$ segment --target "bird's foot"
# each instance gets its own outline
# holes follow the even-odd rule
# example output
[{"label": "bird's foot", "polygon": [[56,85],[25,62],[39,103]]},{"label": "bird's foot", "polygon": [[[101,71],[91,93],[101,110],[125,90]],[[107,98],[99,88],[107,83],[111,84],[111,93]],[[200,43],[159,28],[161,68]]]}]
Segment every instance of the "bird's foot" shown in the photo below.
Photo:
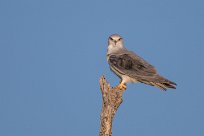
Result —
[{"label": "bird's foot", "polygon": [[126,90],[126,84],[121,82],[117,87],[116,85],[116,90],[119,90],[117,91],[122,90],[122,91]]}]

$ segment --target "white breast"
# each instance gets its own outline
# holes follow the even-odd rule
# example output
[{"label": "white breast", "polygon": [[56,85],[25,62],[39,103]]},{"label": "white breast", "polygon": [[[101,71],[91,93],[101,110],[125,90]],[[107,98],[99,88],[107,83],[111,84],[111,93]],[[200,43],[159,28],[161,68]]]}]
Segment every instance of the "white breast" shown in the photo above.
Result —
[{"label": "white breast", "polygon": [[135,83],[139,82],[135,79],[125,75],[120,76],[122,77],[122,82],[125,83]]}]

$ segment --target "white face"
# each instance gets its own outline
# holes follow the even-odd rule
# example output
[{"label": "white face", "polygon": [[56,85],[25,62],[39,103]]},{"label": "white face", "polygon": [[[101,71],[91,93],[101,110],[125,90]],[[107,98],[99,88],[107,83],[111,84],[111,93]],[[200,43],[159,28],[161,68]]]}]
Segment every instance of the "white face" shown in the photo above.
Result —
[{"label": "white face", "polygon": [[121,36],[116,34],[112,35],[111,35],[108,40],[108,47],[107,54],[109,54],[118,52],[118,50],[120,50],[124,48],[123,45],[123,40]]},{"label": "white face", "polygon": [[109,46],[118,47],[119,45],[119,48],[122,44],[123,46],[123,40],[121,36],[116,34],[112,35],[111,35],[108,40],[108,44]]}]

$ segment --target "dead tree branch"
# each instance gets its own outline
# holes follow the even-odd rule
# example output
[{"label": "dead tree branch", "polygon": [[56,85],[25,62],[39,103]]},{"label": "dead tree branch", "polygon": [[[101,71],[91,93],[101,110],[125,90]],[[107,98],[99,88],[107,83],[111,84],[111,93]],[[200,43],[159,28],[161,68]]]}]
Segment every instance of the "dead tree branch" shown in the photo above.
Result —
[{"label": "dead tree branch", "polygon": [[110,87],[110,84],[106,81],[105,76],[102,76],[100,79],[100,86],[102,94],[102,97],[103,101],[101,114],[100,118],[101,122],[100,127],[100,136],[112,136],[112,124],[114,116],[123,100],[122,101],[122,96],[124,91],[120,90],[122,91],[115,90],[117,89],[115,88]]}]

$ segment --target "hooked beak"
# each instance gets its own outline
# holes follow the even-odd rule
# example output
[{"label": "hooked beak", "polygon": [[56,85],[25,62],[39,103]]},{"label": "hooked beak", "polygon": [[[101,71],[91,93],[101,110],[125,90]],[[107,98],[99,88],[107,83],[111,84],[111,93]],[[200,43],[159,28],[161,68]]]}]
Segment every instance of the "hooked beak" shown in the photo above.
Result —
[{"label": "hooked beak", "polygon": [[113,40],[116,46],[117,41],[115,40]]}]

